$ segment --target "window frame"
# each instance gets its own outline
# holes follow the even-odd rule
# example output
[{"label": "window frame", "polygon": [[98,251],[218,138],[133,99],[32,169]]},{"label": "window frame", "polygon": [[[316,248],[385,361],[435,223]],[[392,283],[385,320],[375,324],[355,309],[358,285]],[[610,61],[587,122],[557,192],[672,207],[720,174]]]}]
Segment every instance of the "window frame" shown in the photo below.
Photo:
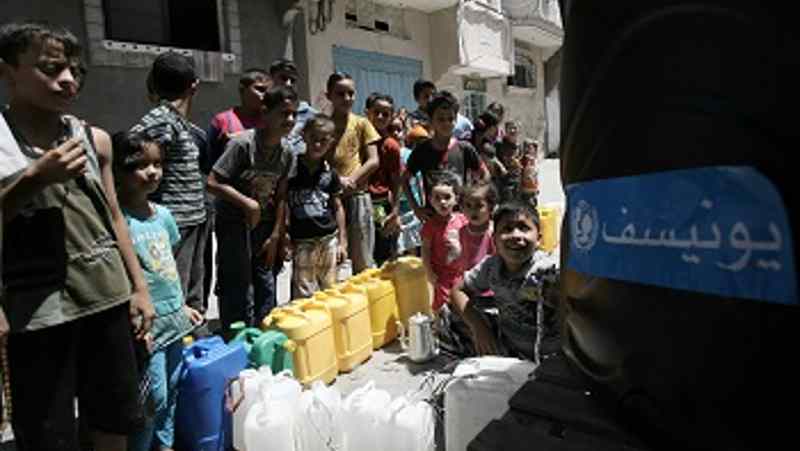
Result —
[{"label": "window frame", "polygon": [[[461,110],[462,114],[474,122],[485,109],[488,104],[487,100],[488,100],[486,92],[475,90],[464,90]],[[474,105],[470,100],[474,97],[481,98],[481,101],[476,103],[479,105]]]},{"label": "window frame", "polygon": [[[506,83],[508,87],[531,90],[536,90],[538,86],[538,79],[537,66],[533,58],[516,49],[515,53],[514,70],[514,74],[508,76]],[[518,83],[518,78],[520,74],[520,69],[522,69],[523,77],[526,81],[521,84]]]},{"label": "window frame", "polygon": [[105,28],[106,20],[104,0],[83,0],[85,25],[88,39],[88,52],[91,64],[98,66],[111,66],[131,68],[148,68],[157,55],[170,51],[174,51],[190,57],[196,54],[220,54],[223,66],[223,72],[235,74],[241,72],[242,48],[239,20],[239,0],[217,0],[218,26],[221,52],[210,52],[201,50],[114,40],[107,37]]}]

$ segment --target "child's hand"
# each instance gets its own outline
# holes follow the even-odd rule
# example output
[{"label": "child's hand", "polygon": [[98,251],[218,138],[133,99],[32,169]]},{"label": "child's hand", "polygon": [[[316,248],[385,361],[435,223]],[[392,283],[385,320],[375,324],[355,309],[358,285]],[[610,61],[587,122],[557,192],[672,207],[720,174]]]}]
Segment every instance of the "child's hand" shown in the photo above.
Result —
[{"label": "child's hand", "polygon": [[130,319],[134,329],[134,333],[137,339],[143,339],[150,329],[155,315],[155,311],[148,290],[141,290],[134,292],[131,296],[129,303],[129,311]]},{"label": "child's hand", "polygon": [[433,212],[431,208],[426,206],[427,207],[418,207],[413,209],[415,216],[423,223],[429,220],[433,216]]},{"label": "child's hand", "polygon": [[348,259],[347,247],[347,243],[345,242],[339,242],[337,246],[337,263],[341,263]]},{"label": "child's hand", "polygon": [[341,177],[340,178],[340,182],[342,186],[344,192],[348,193],[356,190],[356,180],[351,177],[343,176]]},{"label": "child's hand", "polygon": [[468,323],[472,334],[473,341],[475,345],[476,351],[479,355],[497,355],[497,343],[486,324],[482,321],[477,322],[472,322]]},{"label": "child's hand", "polygon": [[278,249],[278,258],[280,258],[284,261],[291,261],[293,249],[290,237],[287,233],[283,235],[280,241]]},{"label": "child's hand", "polygon": [[401,226],[400,220],[398,215],[393,212],[386,217],[382,225],[382,231],[385,236],[392,236],[396,235],[400,232]]},{"label": "child's hand", "polygon": [[261,207],[259,203],[254,199],[248,198],[244,210],[245,220],[248,225],[251,229],[255,227],[259,222],[261,218]]},{"label": "child's hand", "polygon": [[280,239],[278,238],[270,237],[263,243],[260,254],[263,255],[263,261],[265,266],[271,269],[274,265],[278,249]]},{"label": "child's hand", "polygon": [[435,286],[438,279],[438,277],[433,271],[429,270],[427,272],[426,270],[428,282],[430,283],[430,284]]},{"label": "child's hand", "polygon": [[196,326],[202,324],[205,319],[203,314],[191,307],[184,305],[184,311],[192,323],[192,324]]},{"label": "child's hand", "polygon": [[155,344],[153,336],[151,333],[147,333],[142,339],[144,346],[148,353],[152,354],[154,350],[155,346]]},{"label": "child's hand", "polygon": [[39,178],[44,184],[63,183],[85,173],[88,169],[86,165],[87,159],[85,149],[83,148],[81,138],[77,137],[73,137],[54,149],[49,150],[42,155],[31,167],[33,174]]}]

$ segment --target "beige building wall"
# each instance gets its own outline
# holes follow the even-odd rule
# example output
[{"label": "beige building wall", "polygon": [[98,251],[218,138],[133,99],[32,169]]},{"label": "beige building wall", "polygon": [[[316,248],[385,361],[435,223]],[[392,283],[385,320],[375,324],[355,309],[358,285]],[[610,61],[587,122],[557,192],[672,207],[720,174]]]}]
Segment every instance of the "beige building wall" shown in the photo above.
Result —
[{"label": "beige building wall", "polygon": [[456,39],[458,35],[458,25],[457,20],[456,7],[452,7],[434,12],[429,15],[429,27],[431,39],[431,72],[427,77],[437,79],[445,75],[450,71],[453,64],[459,60],[459,44]]},{"label": "beige building wall", "polygon": [[[333,45],[415,59],[421,61],[423,69],[422,77],[431,78],[431,26],[428,14],[419,11],[406,9],[403,13],[403,17],[406,39],[399,38],[392,35],[364,30],[347,26],[345,18],[345,1],[339,1],[334,3],[334,14],[333,19],[324,32],[312,34],[305,28],[308,56],[309,81],[312,105],[323,107],[327,103],[324,95],[327,79],[333,71]],[[359,93],[356,102],[363,102],[365,93]]]},{"label": "beige building wall", "polygon": [[[539,140],[541,149],[544,144],[544,136],[546,125],[546,119],[544,107],[545,75],[541,49],[533,48],[524,50],[536,66],[537,80],[536,89],[515,88],[507,86],[505,77],[487,79],[486,104],[497,101],[504,105],[506,112],[504,120],[518,120],[521,125],[521,136]],[[452,72],[448,72],[438,79],[434,81],[439,89],[449,90],[453,93],[463,102],[464,98],[463,77]]]},{"label": "beige building wall", "polygon": [[504,120],[515,120],[521,123],[521,136],[538,140],[543,147],[546,126],[546,119],[544,107],[544,93],[545,89],[544,66],[541,48],[525,49],[525,54],[532,60],[536,67],[537,80],[535,89],[518,88],[506,86],[506,79],[496,79],[490,82],[487,87],[489,102],[498,101],[505,106],[506,112]]}]

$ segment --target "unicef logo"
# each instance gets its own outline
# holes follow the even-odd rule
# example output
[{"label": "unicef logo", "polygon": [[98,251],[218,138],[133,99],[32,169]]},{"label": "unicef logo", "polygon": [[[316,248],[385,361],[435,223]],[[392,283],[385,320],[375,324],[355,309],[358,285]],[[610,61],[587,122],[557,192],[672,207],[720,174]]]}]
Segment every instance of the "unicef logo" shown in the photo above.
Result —
[{"label": "unicef logo", "polygon": [[594,247],[599,233],[599,225],[597,209],[581,199],[572,211],[570,221],[570,229],[572,241],[576,249],[583,251],[589,251]]}]

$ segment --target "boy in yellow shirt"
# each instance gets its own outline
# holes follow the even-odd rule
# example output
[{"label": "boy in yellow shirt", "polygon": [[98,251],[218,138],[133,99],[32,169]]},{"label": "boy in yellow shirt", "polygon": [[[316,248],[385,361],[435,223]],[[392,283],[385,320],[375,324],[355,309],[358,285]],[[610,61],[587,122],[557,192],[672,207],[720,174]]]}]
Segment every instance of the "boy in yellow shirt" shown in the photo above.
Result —
[{"label": "boy in yellow shirt", "polygon": [[382,138],[367,118],[351,113],[356,94],[355,83],[351,76],[337,71],[329,77],[327,84],[327,96],[333,106],[332,118],[335,125],[335,137],[337,144],[334,150],[327,155],[327,159],[339,176],[343,190],[342,200],[345,208],[349,253],[355,273],[374,266],[373,256],[374,244],[374,227],[371,197],[367,190],[369,175],[379,167],[377,143]]}]

